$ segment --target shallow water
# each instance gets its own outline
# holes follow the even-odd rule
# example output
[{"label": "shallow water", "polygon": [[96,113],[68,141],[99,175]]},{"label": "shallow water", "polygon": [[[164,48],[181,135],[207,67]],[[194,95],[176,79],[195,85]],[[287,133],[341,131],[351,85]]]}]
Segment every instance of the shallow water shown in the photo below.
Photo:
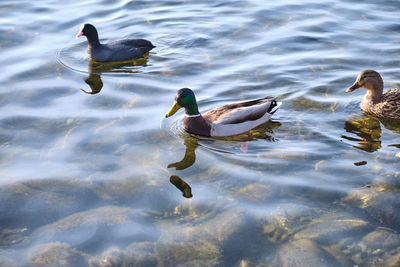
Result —
[{"label": "shallow water", "polygon": [[[399,1],[280,1],[268,3],[264,1],[71,1],[49,1],[1,1],[0,36],[0,201],[0,262],[8,266],[26,264],[41,266],[64,257],[70,265],[112,266],[135,264],[170,266],[182,265],[233,266],[280,265],[318,266],[353,265],[370,266],[400,262],[400,236],[399,196],[400,122],[382,120],[360,113],[359,104],[364,93],[363,89],[350,94],[345,93],[361,70],[369,68],[381,72],[387,89],[400,83],[400,25],[398,21]],[[201,111],[230,102],[272,95],[278,96],[283,103],[271,121],[248,133],[229,138],[215,139],[193,137],[182,131],[182,111],[168,119],[163,118],[173,102],[176,91],[184,86],[195,90]],[[145,59],[114,65],[88,64],[85,38],[75,39],[80,23],[94,23],[103,42],[130,37],[149,39],[156,46]]]}]

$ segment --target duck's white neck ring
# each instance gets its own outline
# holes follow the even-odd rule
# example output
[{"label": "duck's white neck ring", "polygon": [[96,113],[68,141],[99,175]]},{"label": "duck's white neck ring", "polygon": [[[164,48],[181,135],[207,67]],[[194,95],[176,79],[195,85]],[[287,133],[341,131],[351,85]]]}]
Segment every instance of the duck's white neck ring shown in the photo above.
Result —
[{"label": "duck's white neck ring", "polygon": [[194,118],[192,117],[197,117],[202,116],[200,114],[192,115],[186,115],[185,113],[185,117],[189,117]]}]

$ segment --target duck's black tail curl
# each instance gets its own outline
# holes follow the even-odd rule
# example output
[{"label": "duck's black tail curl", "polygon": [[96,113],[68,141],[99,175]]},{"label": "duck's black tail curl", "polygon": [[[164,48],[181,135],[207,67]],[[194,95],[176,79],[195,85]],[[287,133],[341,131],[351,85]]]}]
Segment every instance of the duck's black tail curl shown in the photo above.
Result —
[{"label": "duck's black tail curl", "polygon": [[274,114],[277,110],[277,109],[274,110],[275,107],[279,105],[277,104],[276,100],[273,100],[270,105],[270,107],[269,107],[267,112],[270,114]]}]

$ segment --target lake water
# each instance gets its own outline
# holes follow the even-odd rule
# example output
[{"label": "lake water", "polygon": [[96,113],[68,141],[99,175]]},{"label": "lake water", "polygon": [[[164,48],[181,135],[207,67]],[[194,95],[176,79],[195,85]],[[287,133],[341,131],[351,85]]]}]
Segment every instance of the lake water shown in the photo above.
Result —
[{"label": "lake water", "polygon": [[[400,122],[391,120],[381,120],[361,113],[359,105],[365,89],[348,94],[344,93],[363,69],[374,69],[382,74],[387,89],[400,84],[400,1],[314,1],[144,1],[93,0],[71,1],[4,1],[0,3],[0,235],[0,266],[326,266],[395,266],[400,263],[400,176]],[[176,91],[183,87],[193,88],[202,111],[231,102],[273,95],[284,103],[270,122],[239,136],[217,139],[192,137],[182,130],[183,111],[167,119],[163,118],[173,102]],[[97,65],[88,63],[85,38],[74,39],[81,23],[94,23],[103,42],[127,38],[146,38],[156,46],[145,59],[117,65]]]}]

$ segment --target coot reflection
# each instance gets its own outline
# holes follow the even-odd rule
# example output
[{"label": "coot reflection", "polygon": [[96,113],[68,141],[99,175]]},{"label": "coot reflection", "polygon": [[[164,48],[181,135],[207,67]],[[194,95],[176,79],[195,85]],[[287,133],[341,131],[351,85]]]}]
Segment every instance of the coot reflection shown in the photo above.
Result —
[{"label": "coot reflection", "polygon": [[102,90],[103,86],[103,82],[101,78],[101,73],[138,73],[141,71],[136,67],[141,66],[146,66],[148,61],[147,58],[148,54],[143,58],[123,62],[101,63],[89,60],[88,68],[89,76],[84,80],[86,84],[88,84],[92,91],[88,91],[84,89],[80,88],[84,93],[89,94],[98,94]]}]

